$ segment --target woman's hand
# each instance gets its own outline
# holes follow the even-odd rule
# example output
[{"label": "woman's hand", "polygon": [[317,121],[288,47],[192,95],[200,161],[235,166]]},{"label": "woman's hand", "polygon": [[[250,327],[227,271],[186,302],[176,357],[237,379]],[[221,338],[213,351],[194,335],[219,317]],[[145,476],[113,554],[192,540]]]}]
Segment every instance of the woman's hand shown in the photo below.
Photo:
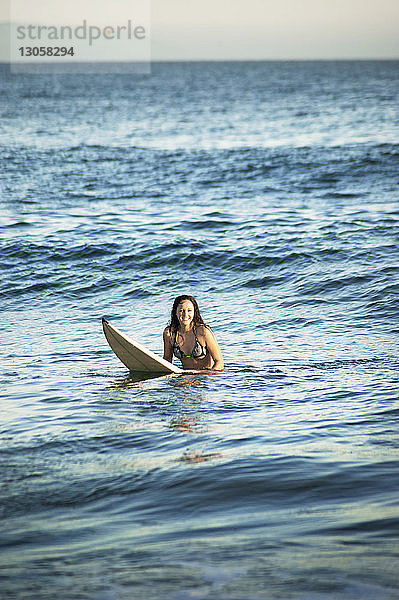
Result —
[{"label": "woman's hand", "polygon": [[168,327],[163,331],[164,351],[163,358],[171,363],[173,359],[173,343],[171,337],[169,328]]}]

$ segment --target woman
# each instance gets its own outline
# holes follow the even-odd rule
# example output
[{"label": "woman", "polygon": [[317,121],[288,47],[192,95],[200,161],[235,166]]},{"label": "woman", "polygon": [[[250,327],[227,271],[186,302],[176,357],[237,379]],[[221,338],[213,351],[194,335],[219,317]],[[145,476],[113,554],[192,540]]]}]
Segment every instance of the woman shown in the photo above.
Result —
[{"label": "woman", "polygon": [[196,300],[190,295],[181,295],[174,300],[170,323],[163,332],[164,346],[164,358],[172,363],[173,355],[180,359],[183,369],[195,370],[206,369],[218,371],[224,371],[224,361],[218,344],[211,330],[203,321]]}]

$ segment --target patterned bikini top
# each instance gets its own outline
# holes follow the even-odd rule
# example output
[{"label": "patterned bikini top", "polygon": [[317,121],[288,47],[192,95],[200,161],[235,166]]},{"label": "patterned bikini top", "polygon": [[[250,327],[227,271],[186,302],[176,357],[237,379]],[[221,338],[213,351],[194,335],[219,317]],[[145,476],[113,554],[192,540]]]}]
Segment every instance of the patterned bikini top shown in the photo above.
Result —
[{"label": "patterned bikini top", "polygon": [[177,340],[178,338],[178,331],[176,331],[174,343],[173,348],[173,353],[175,357],[181,360],[183,358],[187,358],[200,359],[204,358],[207,354],[207,350],[206,346],[202,346],[199,341],[197,337],[196,329],[194,327],[195,344],[190,354],[188,355],[183,352],[180,347]]}]

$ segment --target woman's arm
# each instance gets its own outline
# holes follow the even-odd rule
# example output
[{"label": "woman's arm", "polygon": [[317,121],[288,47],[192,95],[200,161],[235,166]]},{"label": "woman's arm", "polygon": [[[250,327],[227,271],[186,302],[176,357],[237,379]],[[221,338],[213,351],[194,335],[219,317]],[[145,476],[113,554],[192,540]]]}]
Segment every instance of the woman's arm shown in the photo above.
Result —
[{"label": "woman's arm", "polygon": [[164,351],[163,358],[171,363],[173,359],[173,347],[170,334],[169,328],[165,328],[164,332],[163,333]]},{"label": "woman's arm", "polygon": [[209,352],[212,357],[214,364],[211,370],[224,371],[224,362],[220,348],[212,331],[208,327],[204,327],[204,335],[206,342],[207,347]]}]

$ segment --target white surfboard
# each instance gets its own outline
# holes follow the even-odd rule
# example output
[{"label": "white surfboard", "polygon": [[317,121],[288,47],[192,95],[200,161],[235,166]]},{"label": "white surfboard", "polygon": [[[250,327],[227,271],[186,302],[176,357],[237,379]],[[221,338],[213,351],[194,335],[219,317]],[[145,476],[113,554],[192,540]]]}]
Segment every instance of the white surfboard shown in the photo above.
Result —
[{"label": "white surfboard", "polygon": [[112,350],[125,366],[131,371],[154,373],[177,374],[188,373],[168,361],[158,356],[150,350],[132,339],[122,334],[117,328],[113,326],[103,317],[102,323],[105,336]]}]

